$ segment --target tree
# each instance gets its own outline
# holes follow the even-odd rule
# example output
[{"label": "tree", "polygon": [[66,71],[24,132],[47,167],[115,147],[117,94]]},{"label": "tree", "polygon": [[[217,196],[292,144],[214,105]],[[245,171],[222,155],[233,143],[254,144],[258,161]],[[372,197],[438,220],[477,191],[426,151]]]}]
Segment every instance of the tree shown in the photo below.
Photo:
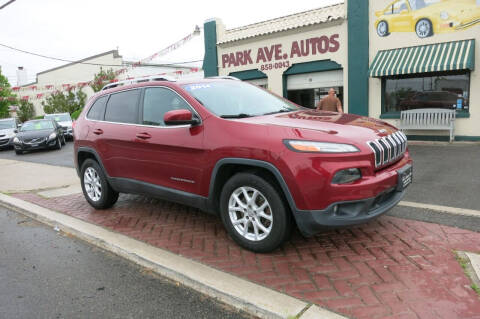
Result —
[{"label": "tree", "polygon": [[66,92],[59,91],[55,92],[51,95],[42,103],[45,113],[49,114],[54,113],[62,113],[67,112],[71,114],[75,111],[82,108],[85,104],[86,100],[86,95],[81,89],[75,92],[72,88]]},{"label": "tree", "polygon": [[94,75],[94,79],[92,84],[89,86],[93,89],[94,93],[99,91],[107,84],[116,79],[116,75],[114,71],[111,68],[106,71],[105,71],[101,68],[100,67],[100,72]]},{"label": "tree", "polygon": [[9,110],[9,106],[15,104],[16,100],[16,95],[12,93],[11,88],[10,90],[10,85],[7,78],[1,74],[1,68],[0,70],[0,118],[6,118],[10,117]]},{"label": "tree", "polygon": [[21,122],[23,122],[27,121],[31,119],[35,116],[35,112],[33,104],[30,102],[23,99],[19,101],[19,105],[17,111],[17,115]]}]

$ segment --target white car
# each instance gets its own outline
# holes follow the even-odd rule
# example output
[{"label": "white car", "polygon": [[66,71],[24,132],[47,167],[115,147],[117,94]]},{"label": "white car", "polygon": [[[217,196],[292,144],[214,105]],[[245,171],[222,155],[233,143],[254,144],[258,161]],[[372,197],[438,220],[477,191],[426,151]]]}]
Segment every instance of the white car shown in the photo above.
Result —
[{"label": "white car", "polygon": [[69,137],[69,138],[73,139],[72,119],[69,113],[55,113],[53,114],[46,114],[44,115],[44,119],[52,119],[54,120],[63,128],[65,137]]},{"label": "white car", "polygon": [[0,150],[12,147],[13,145],[13,140],[17,133],[20,126],[19,121],[15,118],[8,118],[4,119],[0,119]]}]

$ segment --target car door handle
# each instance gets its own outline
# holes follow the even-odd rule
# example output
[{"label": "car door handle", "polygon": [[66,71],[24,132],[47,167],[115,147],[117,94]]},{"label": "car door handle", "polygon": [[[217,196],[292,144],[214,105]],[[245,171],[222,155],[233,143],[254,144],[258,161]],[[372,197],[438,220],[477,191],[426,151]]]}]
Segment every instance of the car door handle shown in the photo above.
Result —
[{"label": "car door handle", "polygon": [[138,133],[137,132],[136,137],[143,140],[150,139],[151,137],[151,135],[147,133],[143,132],[142,133]]},{"label": "car door handle", "polygon": [[94,134],[99,135],[103,134],[103,130],[101,129],[95,129],[93,132]]}]

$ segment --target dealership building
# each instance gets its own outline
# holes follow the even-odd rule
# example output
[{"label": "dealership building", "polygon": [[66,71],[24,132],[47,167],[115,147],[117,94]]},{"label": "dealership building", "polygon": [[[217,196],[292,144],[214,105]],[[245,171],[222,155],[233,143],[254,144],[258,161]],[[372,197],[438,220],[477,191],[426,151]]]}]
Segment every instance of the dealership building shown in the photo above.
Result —
[{"label": "dealership building", "polygon": [[[206,76],[230,75],[266,88],[303,106],[313,108],[321,98],[325,96],[330,88],[334,88],[343,105],[345,112],[383,119],[398,126],[401,111],[424,108],[456,109],[455,140],[480,140],[480,73],[475,70],[475,60],[480,58],[475,46],[480,37],[480,0],[376,0],[353,0],[342,3],[231,29],[227,29],[221,19],[211,19],[204,23],[205,55],[203,68]],[[407,132],[411,139],[438,140],[448,140],[448,131],[417,130]]]}]

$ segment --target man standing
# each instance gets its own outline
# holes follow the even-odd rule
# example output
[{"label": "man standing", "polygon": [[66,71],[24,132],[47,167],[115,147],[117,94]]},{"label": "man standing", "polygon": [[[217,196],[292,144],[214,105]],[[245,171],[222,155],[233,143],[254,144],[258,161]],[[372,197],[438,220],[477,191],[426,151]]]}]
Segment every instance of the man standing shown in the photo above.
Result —
[{"label": "man standing", "polygon": [[316,106],[317,110],[336,112],[343,113],[342,105],[341,102],[337,96],[336,98],[336,93],[334,89],[332,88],[328,91],[328,95],[319,101]]}]

